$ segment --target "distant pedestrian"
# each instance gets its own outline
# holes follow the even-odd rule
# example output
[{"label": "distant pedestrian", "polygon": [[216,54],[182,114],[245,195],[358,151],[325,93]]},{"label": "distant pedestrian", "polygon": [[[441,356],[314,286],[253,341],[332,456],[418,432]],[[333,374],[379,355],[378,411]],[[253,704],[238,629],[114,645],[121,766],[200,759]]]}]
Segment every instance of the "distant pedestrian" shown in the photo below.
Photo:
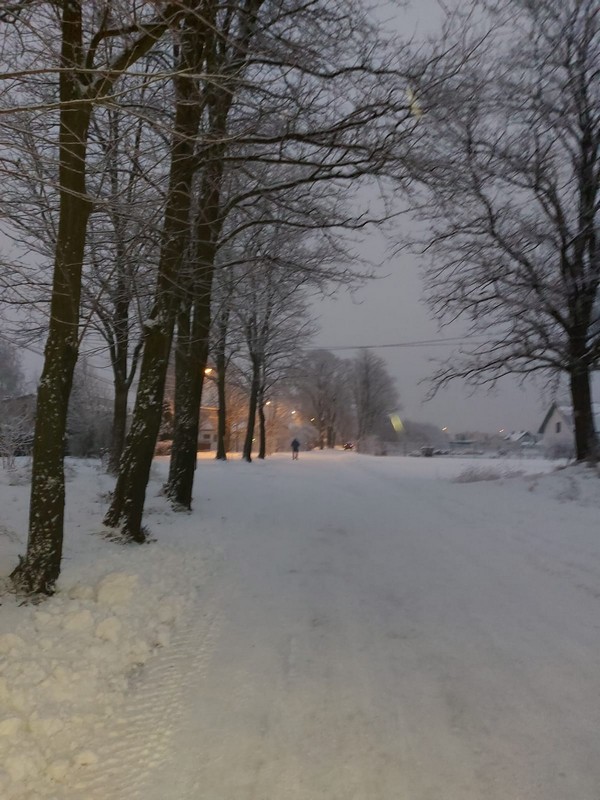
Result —
[{"label": "distant pedestrian", "polygon": [[297,460],[300,447],[300,443],[295,437],[291,443],[292,453],[292,458],[293,460]]}]

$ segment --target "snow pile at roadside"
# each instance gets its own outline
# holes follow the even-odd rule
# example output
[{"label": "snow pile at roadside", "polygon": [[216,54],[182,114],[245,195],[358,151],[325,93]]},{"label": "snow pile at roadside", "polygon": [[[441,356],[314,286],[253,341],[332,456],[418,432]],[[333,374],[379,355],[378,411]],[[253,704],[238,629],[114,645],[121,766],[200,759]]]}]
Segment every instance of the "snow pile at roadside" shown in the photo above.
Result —
[{"label": "snow pile at roadside", "polygon": [[118,712],[132,679],[143,667],[157,647],[168,646],[173,627],[182,622],[192,596],[180,593],[185,571],[181,558],[167,556],[156,550],[146,562],[143,575],[126,572],[110,572],[94,583],[76,583],[39,606],[21,610],[18,630],[0,634],[0,795],[7,800],[35,797],[50,784],[76,780],[72,773],[97,762],[97,755],[85,745],[97,732],[107,728],[107,721]]},{"label": "snow pile at roadside", "polygon": [[585,464],[569,464],[550,462],[531,462],[532,469],[526,470],[527,462],[522,460],[517,469],[511,469],[509,465],[503,464],[500,468],[494,461],[490,460],[485,463],[473,463],[449,478],[450,482],[457,484],[466,484],[488,482],[505,487],[510,491],[528,492],[547,502],[572,503],[582,507],[600,508],[600,467],[595,467]]},{"label": "snow pile at roadside", "polygon": [[[186,624],[198,581],[199,561],[174,545],[120,546],[89,534],[100,529],[101,508],[97,501],[98,483],[104,480],[92,466],[82,464],[73,479],[79,494],[76,512],[71,512],[64,569],[56,594],[38,605],[22,606],[10,594],[2,597],[0,632],[0,797],[4,800],[48,800],[61,795],[61,785],[76,786],[81,772],[99,761],[92,745],[107,735],[134,680],[158,649],[168,646],[174,631]],[[13,523],[7,530],[20,529],[23,498],[13,495],[5,474],[0,484],[0,499],[13,506]],[[0,555],[2,574],[7,575],[8,557]],[[4,545],[16,546],[14,537],[3,537]]]},{"label": "snow pile at roadside", "polygon": [[581,464],[574,464],[555,470],[551,475],[539,475],[528,479],[525,484],[529,492],[564,503],[575,503],[580,506],[589,507],[600,507],[600,468]]}]

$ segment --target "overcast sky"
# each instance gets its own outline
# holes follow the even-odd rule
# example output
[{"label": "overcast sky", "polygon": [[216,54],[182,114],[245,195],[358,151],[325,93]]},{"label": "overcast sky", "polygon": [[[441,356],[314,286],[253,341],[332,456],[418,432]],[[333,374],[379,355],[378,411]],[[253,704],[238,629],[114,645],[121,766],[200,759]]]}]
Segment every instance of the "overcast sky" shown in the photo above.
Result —
[{"label": "overcast sky", "polygon": [[[315,305],[320,318],[321,331],[315,339],[318,345],[328,348],[351,345],[383,345],[436,339],[463,334],[462,326],[454,326],[451,332],[439,330],[422,299],[423,288],[418,257],[408,255],[394,256],[386,252],[385,244],[375,235],[364,247],[375,263],[386,262],[378,271],[383,277],[352,296],[346,293]],[[410,419],[430,422],[449,429],[450,433],[478,430],[489,432],[500,430],[538,430],[551,400],[547,395],[543,396],[539,389],[530,385],[523,389],[513,380],[509,378],[500,383],[492,394],[483,389],[473,395],[472,390],[458,384],[441,392],[432,401],[424,402],[428,387],[419,383],[433,373],[432,359],[449,358],[452,347],[439,345],[434,347],[373,347],[374,351],[385,359],[399,389],[404,416]],[[442,17],[436,0],[421,0],[405,10],[391,3],[381,4],[381,14],[407,36],[434,32]],[[340,350],[337,355],[351,357],[352,351]],[[401,221],[398,225],[409,225],[409,221]]]}]

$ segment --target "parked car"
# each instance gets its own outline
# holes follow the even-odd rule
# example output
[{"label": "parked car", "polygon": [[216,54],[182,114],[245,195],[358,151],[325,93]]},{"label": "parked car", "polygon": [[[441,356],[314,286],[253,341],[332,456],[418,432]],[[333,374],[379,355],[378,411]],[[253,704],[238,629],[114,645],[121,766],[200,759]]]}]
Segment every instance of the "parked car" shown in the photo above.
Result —
[{"label": "parked car", "polygon": [[347,442],[343,445],[343,449],[346,450],[353,450],[354,448],[354,443],[352,442]]}]

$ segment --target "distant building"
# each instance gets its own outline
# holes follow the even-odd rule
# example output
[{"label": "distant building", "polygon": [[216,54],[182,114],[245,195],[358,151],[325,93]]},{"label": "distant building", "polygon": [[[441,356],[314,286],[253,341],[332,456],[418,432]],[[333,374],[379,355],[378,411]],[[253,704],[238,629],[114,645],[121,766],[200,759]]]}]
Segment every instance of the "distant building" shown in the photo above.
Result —
[{"label": "distant building", "polygon": [[198,451],[209,451],[216,450],[218,435],[217,437],[218,423],[217,417],[218,411],[217,406],[201,406],[199,423],[198,442]]},{"label": "distant building", "polygon": [[[570,457],[574,455],[575,449],[573,412],[570,405],[564,404],[552,403],[537,433],[542,437],[542,442],[545,452],[551,455]],[[600,403],[592,403],[595,431],[600,433]]]},{"label": "distant building", "polygon": [[523,449],[536,446],[538,442],[538,437],[534,434],[528,431],[516,431],[518,432],[513,432],[503,438],[503,441],[512,448],[518,447]]},{"label": "distant building", "polygon": [[467,451],[477,447],[479,443],[476,439],[456,438],[449,440],[449,447],[452,452],[461,451]]}]

